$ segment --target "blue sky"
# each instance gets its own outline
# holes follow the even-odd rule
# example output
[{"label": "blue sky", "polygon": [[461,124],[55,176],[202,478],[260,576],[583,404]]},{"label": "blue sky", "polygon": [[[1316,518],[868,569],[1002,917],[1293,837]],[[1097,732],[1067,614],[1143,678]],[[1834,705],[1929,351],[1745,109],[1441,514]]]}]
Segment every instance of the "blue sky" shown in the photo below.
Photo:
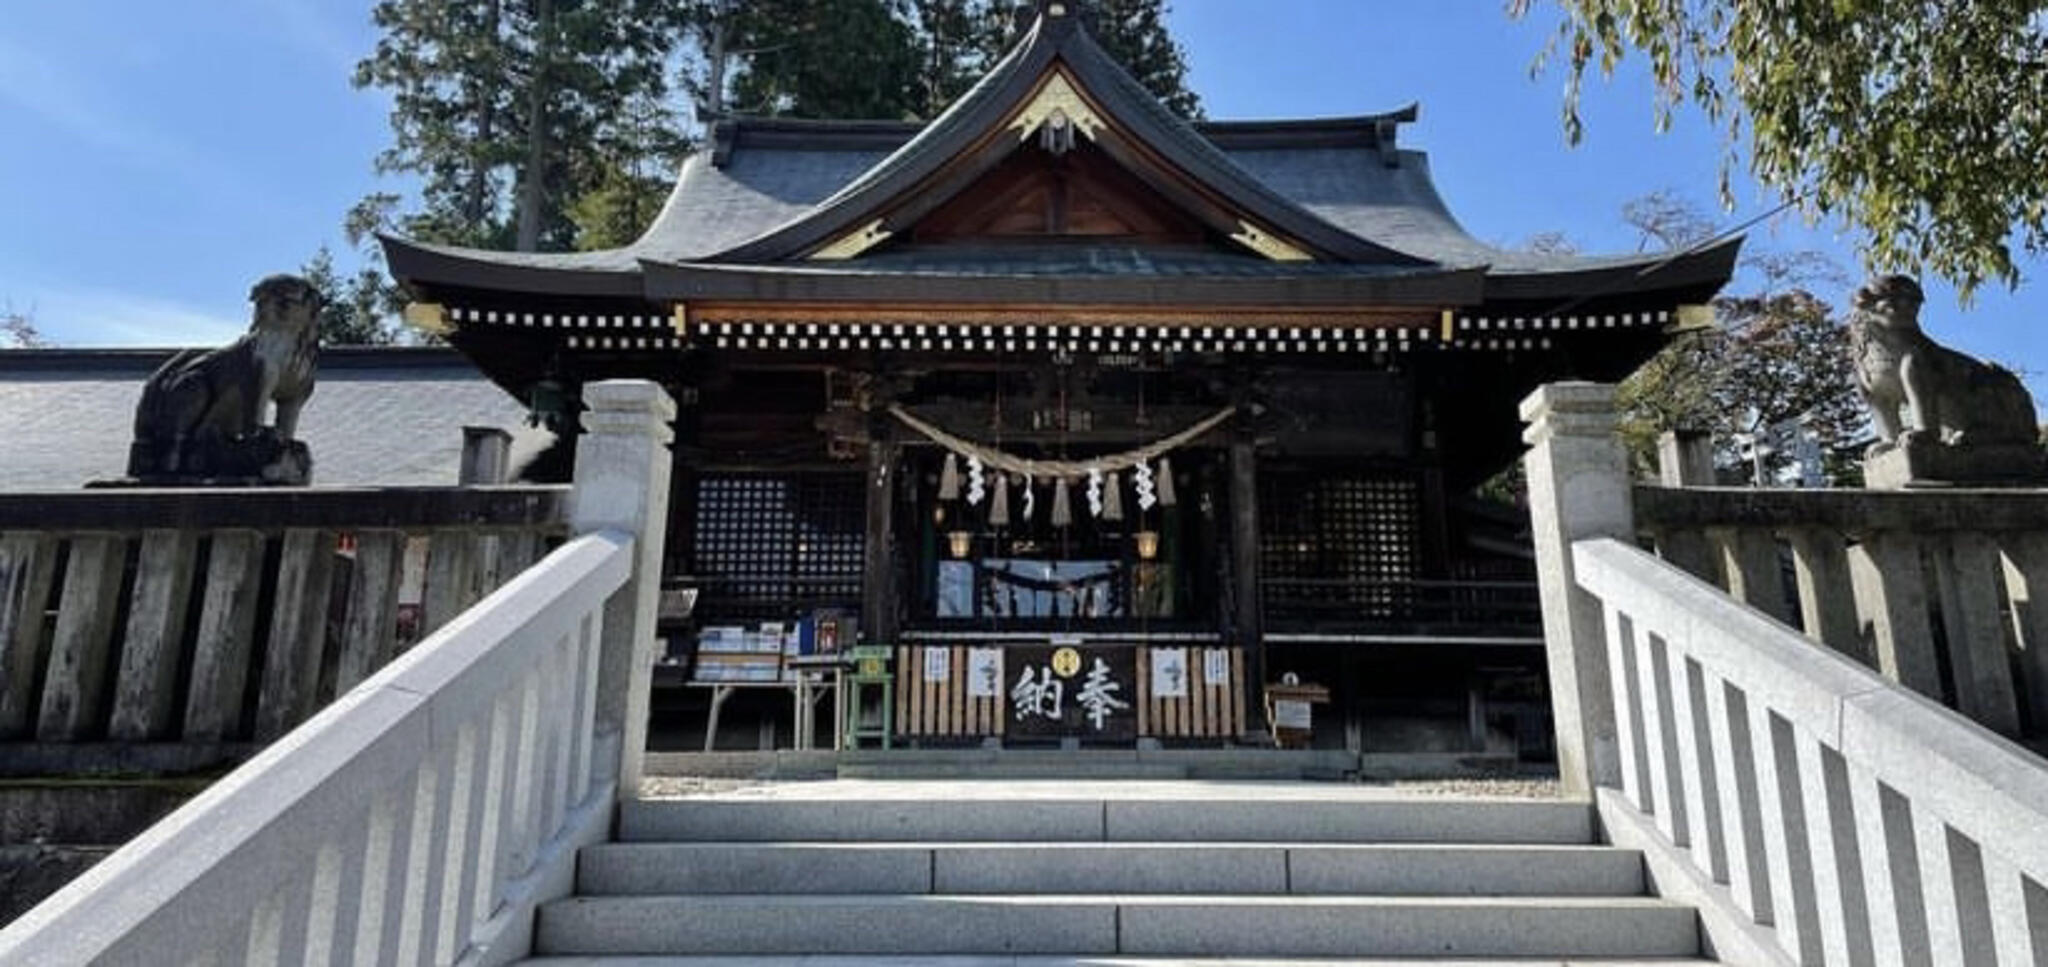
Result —
[{"label": "blue sky", "polygon": [[[172,345],[223,341],[245,325],[247,287],[264,274],[295,269],[322,243],[352,264],[339,228],[344,211],[365,193],[405,186],[373,175],[370,162],[388,140],[385,97],[349,86],[352,66],[376,41],[366,0],[225,0],[172,4],[149,0],[13,3],[0,25],[0,214],[0,303],[32,313],[46,336],[65,345]],[[1426,149],[1443,195],[1474,235],[1504,244],[1559,230],[1590,252],[1635,250],[1640,240],[1618,217],[1626,200],[1665,188],[1713,207],[1721,140],[1696,117],[1681,114],[1670,133],[1655,134],[1648,84],[1637,70],[1587,88],[1585,142],[1568,149],[1559,125],[1561,74],[1530,78],[1529,63],[1547,36],[1549,20],[1510,21],[1497,0],[1176,0],[1172,24],[1192,63],[1192,82],[1213,118],[1351,115],[1420,102],[1422,119],[1402,132],[1404,143]],[[1930,283],[1927,324],[1937,337],[2026,371],[2037,397],[2048,397],[2048,265],[2033,259],[2019,291],[1988,287],[1966,311],[1947,287]],[[1752,230],[1752,246],[1827,250],[1859,278],[1852,236],[1786,216]],[[1737,174],[1737,209],[1713,212],[1724,226],[1744,221],[1776,203]],[[1846,291],[1820,293],[1840,305]]]}]

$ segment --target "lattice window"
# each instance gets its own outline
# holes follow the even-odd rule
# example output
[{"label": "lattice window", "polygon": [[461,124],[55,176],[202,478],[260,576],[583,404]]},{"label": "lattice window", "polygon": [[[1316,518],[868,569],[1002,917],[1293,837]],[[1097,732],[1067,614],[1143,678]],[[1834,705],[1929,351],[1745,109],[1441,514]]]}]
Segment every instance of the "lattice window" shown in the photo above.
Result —
[{"label": "lattice window", "polygon": [[864,495],[859,474],[705,474],[698,479],[692,569],[705,588],[697,608],[706,617],[775,615],[788,610],[823,604],[851,605],[860,598],[864,536]]},{"label": "lattice window", "polygon": [[1268,608],[1319,613],[1334,619],[1363,617],[1386,618],[1399,616],[1412,593],[1411,581],[1418,575],[1421,534],[1420,490],[1413,476],[1394,474],[1287,472],[1268,471],[1260,478],[1261,582]]}]

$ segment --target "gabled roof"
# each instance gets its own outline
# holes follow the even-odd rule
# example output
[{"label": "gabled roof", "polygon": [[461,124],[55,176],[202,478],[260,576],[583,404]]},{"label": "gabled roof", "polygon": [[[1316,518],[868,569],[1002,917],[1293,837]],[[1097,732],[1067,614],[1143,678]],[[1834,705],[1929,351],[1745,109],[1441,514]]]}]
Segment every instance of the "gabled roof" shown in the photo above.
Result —
[{"label": "gabled roof", "polygon": [[[1337,119],[1192,124],[1176,116],[1103,52],[1075,17],[1042,16],[1022,41],[974,87],[929,124],[736,118],[717,122],[708,149],[688,159],[663,210],[641,239],[618,250],[569,254],[488,252],[384,239],[392,273],[421,291],[459,290],[647,300],[758,299],[1153,302],[1160,284],[1200,285],[1214,301],[1338,303],[1362,298],[1443,305],[1684,291],[1688,301],[1718,287],[1731,272],[1739,240],[1689,253],[1597,259],[1506,251],[1476,240],[1457,223],[1435,190],[1424,154],[1397,146],[1398,125],[1414,119],[1416,109]],[[1071,241],[1063,246],[919,245],[906,238],[911,227],[1031,143],[1051,107],[1061,109],[1089,143],[1230,243],[1195,250]]]}]

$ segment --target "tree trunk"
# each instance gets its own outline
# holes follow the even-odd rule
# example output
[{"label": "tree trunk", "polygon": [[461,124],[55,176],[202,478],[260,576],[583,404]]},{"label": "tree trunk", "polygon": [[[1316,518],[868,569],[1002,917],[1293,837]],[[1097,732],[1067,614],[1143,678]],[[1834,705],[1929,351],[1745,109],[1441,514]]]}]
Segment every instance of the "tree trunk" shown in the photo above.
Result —
[{"label": "tree trunk", "polygon": [[[486,208],[490,164],[485,156],[494,137],[496,115],[496,71],[485,71],[476,79],[476,123],[475,142],[471,152],[469,179],[466,187],[463,214],[466,230],[479,235],[488,215]],[[486,9],[483,31],[494,51],[502,52],[500,0],[489,0]]]},{"label": "tree trunk", "polygon": [[725,109],[725,78],[729,56],[728,43],[732,13],[730,0],[714,0],[711,26],[707,46],[708,73],[706,94],[702,108],[707,120],[721,115]]},{"label": "tree trunk", "polygon": [[549,152],[548,123],[548,103],[551,95],[549,66],[554,55],[554,5],[552,0],[536,0],[538,12],[534,42],[534,61],[528,94],[527,150],[519,195],[515,249],[525,252],[537,251],[541,226],[541,209],[545,199],[545,181]]}]

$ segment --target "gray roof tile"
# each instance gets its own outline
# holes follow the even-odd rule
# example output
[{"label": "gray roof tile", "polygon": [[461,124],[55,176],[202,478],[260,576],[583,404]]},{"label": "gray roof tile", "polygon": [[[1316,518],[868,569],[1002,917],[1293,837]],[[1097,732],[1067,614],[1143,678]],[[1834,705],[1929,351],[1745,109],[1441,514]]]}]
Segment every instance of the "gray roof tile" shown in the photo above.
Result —
[{"label": "gray roof tile", "polygon": [[[496,426],[513,433],[513,467],[545,448],[552,435],[525,425],[525,408],[450,351],[445,365],[377,365],[373,355],[362,365],[325,367],[301,419],[301,435],[313,452],[315,485],[451,485],[456,482],[464,426]],[[8,412],[13,425],[0,434],[0,490],[70,489],[96,479],[118,478],[125,470],[135,405],[156,353],[0,350],[0,412]]]}]

